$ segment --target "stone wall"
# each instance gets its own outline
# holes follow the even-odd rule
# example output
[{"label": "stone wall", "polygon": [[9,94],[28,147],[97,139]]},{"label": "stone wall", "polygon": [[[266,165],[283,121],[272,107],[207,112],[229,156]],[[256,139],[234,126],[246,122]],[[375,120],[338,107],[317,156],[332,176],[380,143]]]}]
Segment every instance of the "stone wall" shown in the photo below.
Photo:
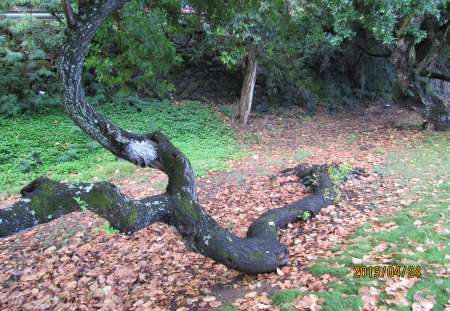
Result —
[{"label": "stone wall", "polygon": [[[280,82],[283,84],[277,92],[269,93],[265,83],[266,75],[264,68],[258,67],[252,107],[252,112],[270,112],[276,107],[282,106],[301,110],[310,115],[314,114],[317,109],[316,96],[323,95],[327,110],[332,113],[347,110],[357,109],[366,101],[372,101],[375,97],[371,95],[380,91],[374,76],[388,76],[390,68],[386,60],[367,58],[359,65],[353,83],[345,76],[345,72],[341,72],[332,67],[329,81],[320,74],[318,83],[325,85],[330,89],[348,89],[350,93],[340,92],[334,92],[330,95],[324,94],[313,94],[307,91],[297,89],[292,81]],[[242,70],[240,69],[235,72],[230,72],[218,59],[218,55],[211,52],[206,53],[199,58],[195,54],[201,49],[202,34],[188,35],[172,39],[178,52],[183,57],[183,62],[172,69],[170,73],[159,77],[174,84],[176,88],[175,92],[170,95],[173,100],[197,100],[214,101],[218,103],[233,103],[239,101],[242,81]],[[364,96],[355,96],[356,93],[360,93]],[[343,55],[337,55],[338,60]]]},{"label": "stone wall", "polygon": [[[165,80],[174,84],[176,88],[175,92],[171,94],[171,97],[176,100],[184,99],[213,101],[224,103],[232,103],[238,101],[240,96],[242,81],[242,72],[239,68],[236,72],[230,72],[218,59],[218,55],[211,52],[204,55],[199,59],[196,59],[195,54],[201,47],[201,34],[173,38],[174,44],[179,54],[182,55],[183,61],[180,65],[174,67],[169,74],[161,75],[160,78]],[[258,68],[252,110],[256,112],[263,112],[270,111],[273,107],[279,105],[294,106],[309,106],[312,104],[305,104],[302,94],[295,94],[295,88],[291,88],[290,92],[286,92],[275,96],[269,96],[265,83],[264,69]],[[307,96],[307,100],[312,99]]]}]

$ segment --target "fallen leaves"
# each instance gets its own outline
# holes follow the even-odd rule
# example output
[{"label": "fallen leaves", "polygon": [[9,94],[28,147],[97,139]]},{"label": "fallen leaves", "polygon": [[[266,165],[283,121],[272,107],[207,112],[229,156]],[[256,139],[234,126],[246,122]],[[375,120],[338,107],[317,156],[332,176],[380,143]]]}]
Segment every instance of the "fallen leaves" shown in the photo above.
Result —
[{"label": "fallen leaves", "polygon": [[[109,238],[93,229],[103,226],[103,220],[90,213],[75,213],[0,241],[0,308],[11,310],[27,310],[44,309],[69,310],[77,306],[81,309],[128,310],[207,310],[230,304],[237,306],[242,310],[275,310],[275,306],[268,295],[279,289],[301,288],[305,291],[323,291],[336,279],[328,274],[316,277],[306,272],[305,263],[313,263],[319,259],[332,256],[331,246],[347,244],[346,238],[360,226],[384,212],[388,202],[397,202],[404,193],[403,188],[386,198],[385,194],[396,187],[373,172],[373,165],[383,162],[383,157],[372,150],[359,150],[356,144],[349,146],[345,135],[360,130],[361,123],[374,128],[391,121],[385,117],[378,119],[371,117],[359,122],[337,117],[330,124],[329,117],[318,116],[313,122],[307,121],[286,131],[278,130],[274,132],[262,130],[261,144],[272,148],[266,152],[259,144],[249,153],[254,156],[234,165],[234,172],[212,174],[205,179],[199,178],[200,199],[206,210],[220,223],[237,236],[245,237],[249,224],[265,211],[297,200],[308,194],[303,186],[299,185],[295,176],[275,175],[277,167],[266,165],[268,159],[279,159],[294,167],[297,161],[285,158],[288,153],[306,145],[313,155],[307,160],[313,163],[344,162],[366,168],[370,173],[366,176],[351,177],[343,187],[348,200],[322,210],[318,217],[291,225],[280,231],[280,241],[288,246],[291,265],[279,269],[274,273],[255,276],[243,276],[198,254],[188,252],[179,238],[168,226],[156,224],[129,237],[120,235]],[[155,185],[168,181],[162,172],[140,171],[149,179],[148,183],[139,182],[135,179],[125,178],[118,181],[126,194],[138,199],[163,191]],[[375,146],[393,150],[401,149],[395,141],[399,138],[412,140],[409,132],[390,129],[369,132],[367,139]],[[289,305],[298,310],[318,310],[323,302],[316,294],[300,296]],[[365,307],[371,308],[376,304],[379,294],[369,287],[361,291]],[[408,286],[390,284],[386,289],[392,300],[401,299]],[[372,230],[390,231],[396,228],[396,223],[375,223]],[[423,308],[430,306],[425,294],[424,299],[415,301]],[[381,242],[373,251],[382,253],[387,246]],[[446,228],[443,224],[434,227],[437,233],[444,234]],[[360,264],[368,258],[353,258],[352,263]],[[442,269],[437,272],[444,277],[450,272]],[[403,198],[404,205],[410,203]],[[263,166],[268,169],[258,171]]]},{"label": "fallen leaves", "polygon": [[415,283],[419,282],[421,280],[418,278],[394,278],[389,280],[382,286],[385,290],[385,292],[389,295],[394,297],[391,299],[386,299],[386,303],[393,305],[406,306],[409,304],[406,297],[409,288],[413,287]]}]

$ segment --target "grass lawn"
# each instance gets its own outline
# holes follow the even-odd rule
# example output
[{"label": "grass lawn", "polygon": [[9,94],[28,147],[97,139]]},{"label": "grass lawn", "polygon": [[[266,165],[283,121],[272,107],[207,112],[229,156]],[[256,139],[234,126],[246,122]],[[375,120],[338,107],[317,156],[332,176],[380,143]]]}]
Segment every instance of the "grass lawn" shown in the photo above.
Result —
[{"label": "grass lawn", "polygon": [[[448,310],[450,302],[450,179],[450,136],[446,133],[429,135],[425,142],[418,144],[406,152],[391,154],[382,170],[387,174],[399,175],[403,183],[408,185],[410,198],[415,198],[414,202],[399,212],[385,217],[376,222],[367,224],[359,229],[344,247],[333,249],[335,255],[309,267],[309,272],[317,276],[328,274],[337,277],[337,281],[330,284],[329,291],[313,293],[324,300],[322,310],[355,310],[372,305],[377,310],[436,310]],[[312,294],[293,290],[276,292],[271,298],[282,310],[295,310],[285,303],[293,301],[300,295]],[[374,270],[376,266],[381,266],[378,276]],[[387,268],[390,266],[400,266],[400,269]],[[391,277],[387,275],[390,271]]]},{"label": "grass lawn", "polygon": [[[84,181],[107,180],[113,172],[120,172],[120,176],[131,175],[137,167],[127,162],[116,160],[114,156],[84,134],[63,112],[53,112],[34,115],[22,115],[12,118],[0,117],[0,194],[16,193],[26,184],[42,174],[56,180]],[[183,106],[176,105],[169,101],[138,101],[132,107],[125,104],[106,104],[98,107],[99,111],[106,115],[112,122],[126,129],[141,132],[148,132],[158,129],[167,135],[179,149],[183,151],[191,161],[196,175],[203,175],[212,170],[219,170],[227,167],[226,160],[239,156],[237,141],[233,133],[217,115],[214,110],[196,102],[188,102]]]}]

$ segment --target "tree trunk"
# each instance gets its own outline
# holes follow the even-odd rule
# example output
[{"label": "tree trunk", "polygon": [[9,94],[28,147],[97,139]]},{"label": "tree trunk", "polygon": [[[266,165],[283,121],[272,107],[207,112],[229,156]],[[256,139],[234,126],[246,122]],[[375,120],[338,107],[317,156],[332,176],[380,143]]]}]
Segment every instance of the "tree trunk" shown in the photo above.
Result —
[{"label": "tree trunk", "polygon": [[[438,75],[425,75],[424,72],[434,72],[436,61],[447,39],[448,27],[444,30],[439,31],[437,27],[428,30],[428,39],[425,39],[420,43],[416,45],[414,37],[410,35],[398,35],[396,46],[392,49],[390,60],[397,72],[397,76],[393,86],[393,98],[396,103],[420,114],[427,122],[431,129],[438,130],[450,130],[450,94],[444,92],[440,94],[434,90],[429,85],[433,78],[448,77],[444,74]],[[427,18],[419,19],[419,23],[431,23]]]},{"label": "tree trunk", "polygon": [[[138,165],[156,168],[167,174],[169,182],[165,193],[137,201],[129,200],[113,185],[108,183],[86,184],[61,184],[42,177],[32,182],[21,191],[22,197],[21,201],[6,209],[0,209],[0,236],[6,236],[59,217],[77,210],[83,210],[76,200],[83,200],[83,208],[87,208],[108,220],[112,226],[129,235],[155,222],[163,222],[176,228],[186,245],[191,249],[231,268],[250,274],[274,271],[278,267],[287,263],[287,248],[277,241],[277,229],[299,220],[298,217],[309,211],[313,216],[322,208],[330,204],[336,196],[334,192],[335,187],[329,175],[327,166],[315,166],[304,169],[304,175],[317,176],[317,184],[313,189],[313,195],[287,206],[270,211],[264,214],[252,224],[245,239],[238,238],[222,228],[199,204],[194,175],[189,160],[160,132],[137,134],[117,127],[96,111],[86,100],[82,86],[81,75],[83,62],[91,41],[104,19],[121,7],[127,0],[98,0],[91,2],[79,1],[79,14],[73,14],[69,1],[64,1],[66,15],[71,18],[59,61],[59,78],[63,107],[73,121],[89,136],[100,143],[118,157]],[[253,73],[253,78],[256,68],[256,61],[250,61]]]},{"label": "tree trunk", "polygon": [[197,202],[187,195],[178,192],[172,195],[167,193],[134,201],[123,195],[118,188],[107,182],[91,184],[58,183],[45,177],[38,178],[21,190],[22,199],[10,207],[0,210],[0,237],[8,236],[37,225],[51,221],[66,214],[83,210],[76,200],[81,200],[84,207],[109,221],[111,225],[122,233],[131,234],[156,222],[161,222],[173,226],[181,236],[188,248],[206,256],[233,269],[250,274],[269,272],[273,271],[278,267],[288,263],[288,255],[287,248],[277,240],[277,228],[283,228],[289,223],[297,222],[307,211],[313,217],[323,208],[332,204],[336,196],[334,191],[335,187],[329,175],[327,165],[321,166],[301,166],[297,174],[301,180],[315,179],[312,195],[286,206],[271,210],[263,214],[250,226],[245,239],[236,237],[220,226]]},{"label": "tree trunk", "polygon": [[239,106],[239,120],[241,125],[245,126],[248,124],[249,116],[252,104],[253,94],[255,84],[256,80],[256,75],[257,65],[256,52],[254,48],[250,48],[247,55],[244,67],[244,75]]}]

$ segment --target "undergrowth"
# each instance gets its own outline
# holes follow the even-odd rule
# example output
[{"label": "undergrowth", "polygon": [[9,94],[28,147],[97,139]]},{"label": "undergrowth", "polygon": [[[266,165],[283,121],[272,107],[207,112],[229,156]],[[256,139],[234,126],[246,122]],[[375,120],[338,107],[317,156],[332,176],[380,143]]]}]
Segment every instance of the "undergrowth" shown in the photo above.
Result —
[{"label": "undergrowth", "polygon": [[[110,153],[88,137],[62,112],[53,111],[32,115],[20,115],[12,118],[0,117],[0,193],[17,193],[23,186],[39,176],[44,175],[59,181],[95,181],[128,176],[137,168],[128,162],[118,160]],[[183,105],[176,105],[169,101],[145,101],[136,99],[129,105],[118,103],[110,103],[99,106],[98,110],[105,115],[114,123],[128,130],[140,132],[159,130],[166,134],[179,149],[184,152],[191,162],[196,175],[205,175],[208,171],[228,168],[226,160],[239,157],[237,141],[233,133],[212,109],[197,102],[187,102]]]}]

